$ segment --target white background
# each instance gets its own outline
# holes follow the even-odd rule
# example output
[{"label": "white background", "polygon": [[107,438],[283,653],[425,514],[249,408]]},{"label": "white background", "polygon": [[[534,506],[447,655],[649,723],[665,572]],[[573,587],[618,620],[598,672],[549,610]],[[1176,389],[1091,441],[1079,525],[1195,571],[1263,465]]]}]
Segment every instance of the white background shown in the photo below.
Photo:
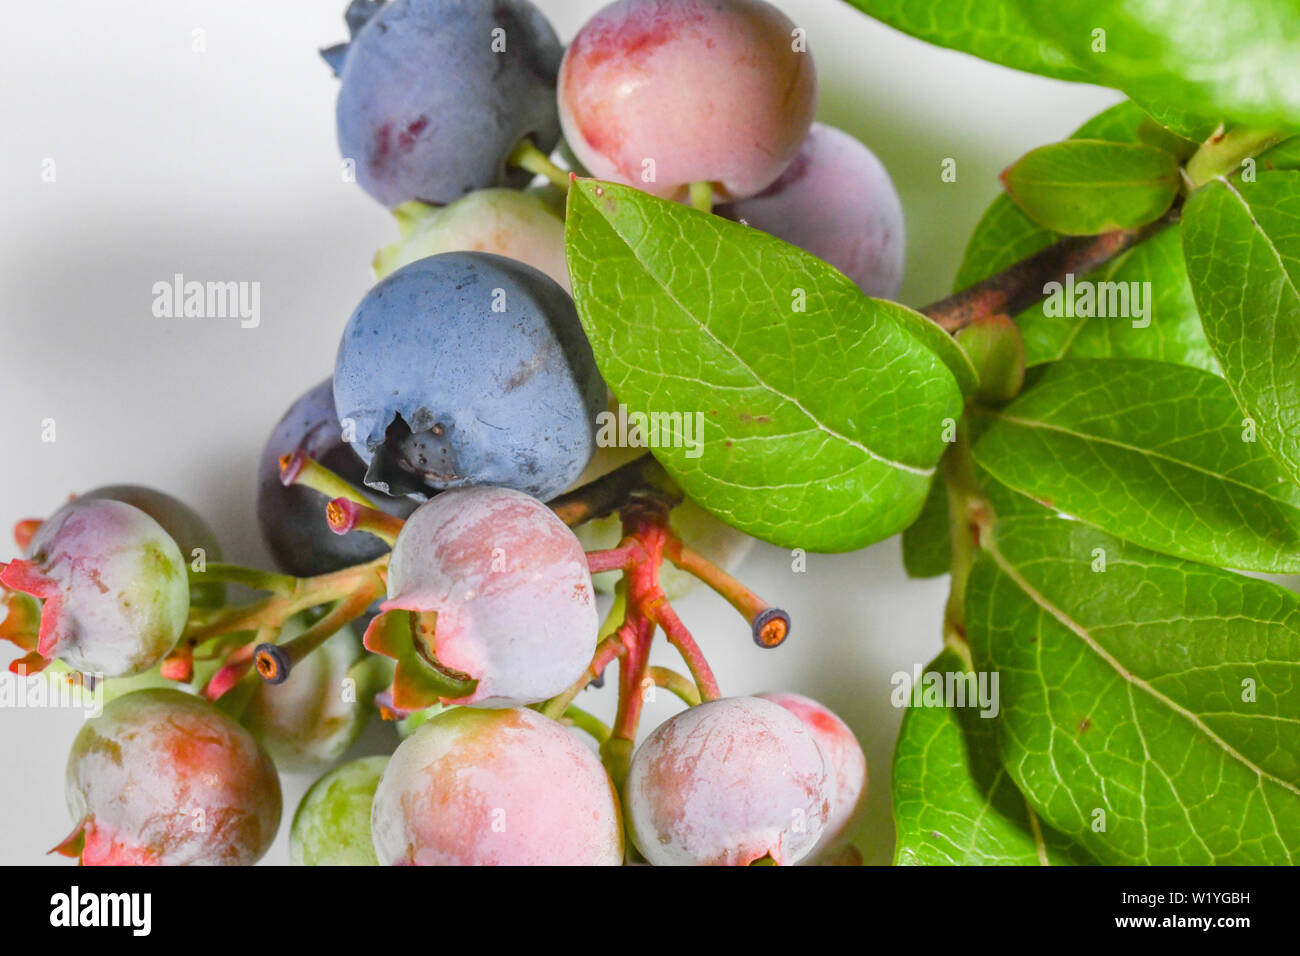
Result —
[{"label": "white background", "polygon": [[[214,523],[232,561],[267,564],[254,516],[255,466],[261,443],[291,400],[330,372],[339,331],[371,281],[369,262],[376,248],[396,237],[392,218],[355,186],[341,181],[333,113],[336,82],[315,51],[344,38],[343,0],[48,0],[8,5],[0,35],[0,388],[0,527],[54,510],[70,493],[117,481],[157,485],[189,501]],[[908,265],[902,299],[915,307],[947,294],[967,236],[998,189],[997,172],[1030,147],[1059,138],[1118,97],[1112,92],[1019,74],[908,39],[835,0],[787,0],[779,4],[807,31],[821,79],[820,119],[850,130],[879,154],[895,177],[908,218]],[[759,546],[740,571],[747,583],[794,614],[794,636],[776,652],[754,648],[743,622],[709,593],[697,593],[679,604],[729,694],[788,688],[823,700],[850,722],[869,755],[871,794],[860,837],[869,863],[888,863],[893,842],[888,796],[890,759],[900,714],[890,703],[890,678],[936,653],[946,581],[907,581],[896,538],[851,556],[810,556],[805,574],[792,574],[788,554]],[[80,719],[67,711],[0,710],[0,864],[36,864],[70,826],[62,795],[65,756]],[[244,331],[235,320],[158,319],[151,316],[152,285],[180,272],[190,279],[261,282],[262,324]],[[540,0],[565,40],[601,5],[597,0]],[[285,777],[286,822],[311,778]],[[396,738],[379,726],[366,737],[370,749],[391,748]],[[584,702],[606,717],[614,704],[608,689]],[[645,717],[650,726],[675,709],[661,696]],[[285,863],[287,822],[266,862]],[[956,159],[957,182],[939,180],[944,158]],[[55,419],[57,441],[42,443],[44,419]],[[58,179],[42,183],[43,163],[53,159]],[[207,52],[192,49],[199,29]]]}]

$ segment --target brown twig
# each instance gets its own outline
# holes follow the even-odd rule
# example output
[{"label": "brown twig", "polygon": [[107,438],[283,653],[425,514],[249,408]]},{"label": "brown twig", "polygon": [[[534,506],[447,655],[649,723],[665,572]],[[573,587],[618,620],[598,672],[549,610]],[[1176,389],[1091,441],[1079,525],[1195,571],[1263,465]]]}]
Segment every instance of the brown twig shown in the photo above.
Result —
[{"label": "brown twig", "polygon": [[1047,297],[1044,287],[1051,282],[1064,283],[1067,274],[1081,276],[1096,269],[1179,220],[1182,205],[1179,201],[1159,219],[1138,229],[1117,230],[1093,236],[1067,237],[974,285],[925,307],[921,311],[950,333],[955,333],[980,317],[998,314],[1014,316]]},{"label": "brown twig", "polygon": [[549,506],[568,526],[575,526],[612,513],[625,507],[637,497],[652,497],[662,499],[668,505],[676,504],[681,494],[672,492],[670,480],[650,454],[645,454],[629,463],[551,501]]}]

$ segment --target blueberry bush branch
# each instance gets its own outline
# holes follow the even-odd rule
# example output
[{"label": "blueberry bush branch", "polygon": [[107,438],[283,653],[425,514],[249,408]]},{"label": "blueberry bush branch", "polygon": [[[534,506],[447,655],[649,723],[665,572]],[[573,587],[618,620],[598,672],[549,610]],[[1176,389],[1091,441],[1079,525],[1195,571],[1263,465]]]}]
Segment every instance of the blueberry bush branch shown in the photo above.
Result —
[{"label": "blueberry bush branch", "polygon": [[[1007,167],[1003,191],[975,230],[955,293],[918,312],[899,304],[904,216],[887,170],[855,137],[816,122],[817,77],[802,28],[763,0],[628,0],[602,9],[566,45],[530,2],[355,1],[346,12],[349,40],[323,52],[340,83],[336,123],[346,176],[395,214],[400,237],[373,261],[377,280],[346,321],[331,376],[292,405],[263,450],[257,511],[278,572],[228,563],[203,520],[152,489],[100,488],[14,530],[22,556],[0,566],[5,636],[21,649],[14,671],[105,689],[114,699],[74,744],[67,782],[75,829],[58,850],[88,863],[254,862],[267,848],[281,814],[277,769],[327,766],[344,754],[376,707],[405,738],[390,758],[344,764],[317,782],[295,817],[294,856],[321,862],[768,864],[859,861],[843,844],[867,789],[865,755],[850,729],[824,706],[793,693],[730,697],[673,601],[699,581],[736,610],[763,649],[786,641],[792,621],[730,573],[750,535],[789,551],[794,571],[810,552],[849,552],[897,534],[932,539],[923,574],[951,573],[940,651],[915,688],[901,728],[893,777],[899,862],[1236,863],[1300,861],[1300,744],[1275,729],[1297,719],[1300,597],[1240,572],[1300,572],[1299,150],[1300,102],[1288,86],[1300,16],[1278,0],[1243,0],[1252,14],[1224,20],[1147,3],[999,4],[997,40],[939,13],[935,0],[854,4],[925,38],[1060,79],[1102,82],[1133,97]],[[212,818],[242,820],[239,834],[184,833],[175,795],[198,789]],[[581,704],[617,668],[616,712],[608,725]],[[687,708],[645,734],[646,701],[661,688]],[[682,672],[649,663],[660,635],[682,660]],[[596,594],[613,597],[602,623]]]},{"label": "blueberry bush branch", "polygon": [[1178,221],[1181,209],[1176,204],[1154,222],[1136,229],[1116,230],[1094,236],[1069,236],[984,280],[925,307],[921,311],[950,333],[955,333],[983,317],[1001,314],[1013,316],[1047,297],[1049,284],[1064,282],[1067,275],[1084,275],[1099,268]]},{"label": "blueberry bush branch", "polygon": [[[1119,229],[1092,236],[1068,236],[987,278],[920,310],[952,334],[984,316],[999,314],[1014,316],[1047,297],[1050,283],[1063,283],[1068,275],[1081,276],[1092,272],[1180,221],[1183,199],[1179,199],[1155,221],[1134,229]],[[1196,189],[1216,178],[1241,174],[1243,162],[1264,152],[1283,137],[1275,131],[1225,129],[1218,129],[1186,162],[1185,173],[1188,189]]]}]

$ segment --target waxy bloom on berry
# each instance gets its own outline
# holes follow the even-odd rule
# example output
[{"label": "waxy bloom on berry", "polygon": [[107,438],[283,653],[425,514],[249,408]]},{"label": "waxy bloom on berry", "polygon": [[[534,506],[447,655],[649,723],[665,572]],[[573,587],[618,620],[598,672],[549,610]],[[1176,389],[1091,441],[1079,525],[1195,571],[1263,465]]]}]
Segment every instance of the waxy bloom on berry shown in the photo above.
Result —
[{"label": "waxy bloom on berry", "polygon": [[[596,603],[586,556],[574,533],[542,502],[511,489],[481,487],[446,491],[415,510],[396,540],[389,568],[387,602],[365,635],[366,648],[398,659],[393,702],[403,710],[419,709],[439,701],[499,707],[533,704],[561,693],[584,672],[595,650],[598,625]],[[432,679],[450,675],[457,680],[478,682],[461,697],[439,692]]]},{"label": "waxy bloom on berry", "polygon": [[[13,591],[23,592],[43,601],[39,638],[34,652],[46,661],[58,658],[77,670],[111,676],[136,674],[152,667],[174,648],[185,625],[190,603],[185,563],[177,544],[154,519],[131,505],[109,499],[80,499],[70,502],[42,524],[31,539],[23,559],[11,562],[0,570],[0,584]],[[30,670],[44,665],[30,654],[26,661]]]}]

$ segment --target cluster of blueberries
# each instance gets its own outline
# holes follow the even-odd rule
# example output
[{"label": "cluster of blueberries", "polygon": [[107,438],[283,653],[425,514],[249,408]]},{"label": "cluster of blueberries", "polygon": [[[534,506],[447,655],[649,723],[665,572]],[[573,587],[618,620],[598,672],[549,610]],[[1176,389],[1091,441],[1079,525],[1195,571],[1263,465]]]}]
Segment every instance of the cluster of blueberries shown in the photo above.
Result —
[{"label": "cluster of blueberries", "polygon": [[[290,409],[265,450],[259,510],[266,538],[277,560],[296,574],[317,573],[377,555],[372,546],[330,537],[309,494],[278,482],[278,457],[301,446],[352,481],[389,496],[382,506],[402,516],[436,490],[482,484],[513,488],[547,501],[592,472],[596,418],[608,395],[569,296],[564,251],[562,188],[552,183],[529,189],[534,174],[519,165],[521,155],[560,152],[576,173],[624,183],[664,197],[683,199],[695,183],[708,183],[719,200],[715,212],[775,234],[840,268],[868,294],[892,299],[900,286],[905,232],[901,207],[887,171],[867,147],[840,130],[813,123],[818,81],[804,32],[764,0],[612,3],[590,19],[565,50],[545,16],[527,0],[354,0],[346,16],[352,39],[324,52],[341,81],[337,112],[339,146],[359,185],[395,213],[404,235],[375,258],[378,283],[363,300],[345,328],[330,387],[317,386]],[[607,470],[619,459],[607,453],[594,471]]]},{"label": "cluster of blueberries", "polygon": [[[599,757],[568,727],[535,708],[581,685],[602,637],[585,543],[543,503],[620,462],[619,450],[597,449],[595,419],[611,400],[570,296],[564,253],[562,159],[573,173],[625,183],[672,200],[717,198],[713,211],[770,232],[833,263],[873,296],[894,297],[902,274],[902,212],[887,173],[867,148],[843,132],[813,123],[818,82],[804,32],[764,0],[618,0],[585,24],[567,49],[529,0],[354,0],[346,15],[351,41],[324,52],[340,79],[337,135],[359,185],[396,214],[402,237],[375,257],[377,283],[347,320],[332,376],[299,398],[273,431],[260,463],[258,521],[283,578],[226,570],[205,581],[190,559],[221,560],[215,537],[197,514],[160,491],[122,486],[84,494],[44,521],[19,525],[23,558],[0,566],[6,612],[0,633],[27,651],[22,667],[108,676],[108,708],[80,732],[69,763],[68,802],[78,827],[60,849],[87,864],[253,863],[265,853],[280,823],[278,771],[329,768],[357,740],[379,690],[405,739],[394,754],[338,765],[310,790],[293,820],[292,855],[301,864],[623,864],[625,824],[642,858],[655,865],[825,862],[839,854],[866,790],[866,759],[848,727],[824,706],[793,694],[704,699],[653,730],[613,781]],[[373,501],[400,532],[339,534],[323,518],[320,490],[285,481],[285,462],[306,456]],[[265,630],[282,644],[312,647],[280,684],[258,681],[247,636]],[[742,538],[687,502],[672,517],[695,522],[701,550],[735,559]],[[352,588],[365,604],[387,591],[363,639],[334,619]],[[273,592],[248,610],[225,608],[226,580]],[[318,600],[295,604],[309,584]]]}]

